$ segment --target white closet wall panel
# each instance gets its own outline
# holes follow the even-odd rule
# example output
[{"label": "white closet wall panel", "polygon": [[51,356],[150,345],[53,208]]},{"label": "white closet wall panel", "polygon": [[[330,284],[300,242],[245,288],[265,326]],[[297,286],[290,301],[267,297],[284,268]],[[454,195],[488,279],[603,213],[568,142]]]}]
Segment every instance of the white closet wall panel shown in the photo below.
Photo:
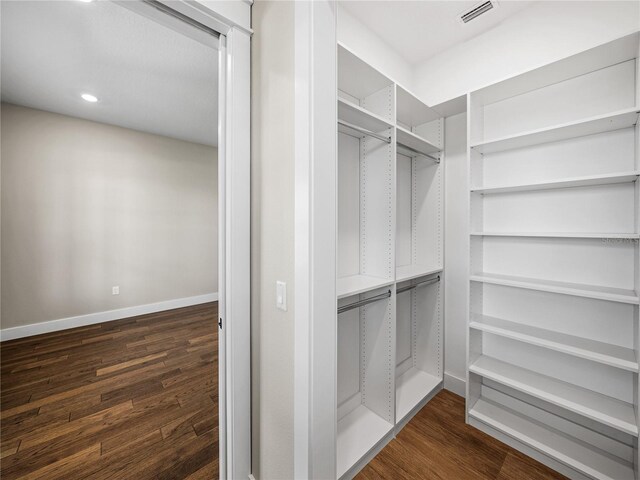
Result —
[{"label": "white closet wall panel", "polygon": [[396,266],[410,265],[413,261],[413,221],[412,196],[413,190],[412,185],[413,181],[412,174],[412,158],[402,155],[397,155],[397,185],[396,208],[397,212],[396,221]]},{"label": "white closet wall panel", "polygon": [[483,222],[481,231],[492,232],[563,232],[586,233],[633,233],[635,228],[634,211],[634,186],[631,182],[622,184],[511,193],[496,195],[485,195],[483,199]]},{"label": "white closet wall panel", "polygon": [[359,160],[360,152],[360,144],[359,139],[339,132],[338,137],[339,160],[338,165],[338,254],[338,276],[341,277],[358,274],[360,269],[360,164]]},{"label": "white closet wall panel", "polygon": [[485,237],[483,247],[484,263],[484,271],[499,274],[544,279],[551,279],[555,281],[596,285],[604,285],[616,288],[634,289],[634,243],[624,241],[608,241],[604,239],[565,239]]},{"label": "white closet wall panel", "polygon": [[[489,316],[538,327],[542,329],[633,349],[634,341],[635,305],[578,297],[496,285],[484,285],[483,306],[484,314]],[[472,316],[480,312],[472,311]]]},{"label": "white closet wall panel", "polygon": [[571,79],[484,106],[484,138],[487,139],[516,134],[523,131],[532,130],[616,111],[635,106],[635,60],[630,60],[625,62],[578,76]]},{"label": "white closet wall panel", "polygon": [[[337,380],[338,384],[337,390],[338,394],[338,406],[340,407],[353,398],[360,395],[360,317],[358,309],[354,309],[343,313],[339,316],[338,327],[338,363],[340,367],[337,372],[338,376]],[[345,414],[350,412],[348,408],[338,413],[341,419]],[[361,402],[358,396],[355,403],[360,404]]]},{"label": "white closet wall panel", "polygon": [[482,160],[481,178],[472,178],[472,189],[485,187],[517,185],[555,181],[572,178],[608,174],[618,172],[628,172],[636,170],[635,161],[635,136],[633,127],[595,135],[579,137],[560,142],[548,143],[526,148],[483,155]]}]

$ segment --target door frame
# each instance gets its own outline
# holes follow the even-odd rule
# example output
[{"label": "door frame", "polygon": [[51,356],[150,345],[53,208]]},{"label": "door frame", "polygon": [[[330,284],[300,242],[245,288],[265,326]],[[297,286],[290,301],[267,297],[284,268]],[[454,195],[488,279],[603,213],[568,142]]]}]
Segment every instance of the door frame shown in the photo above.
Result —
[{"label": "door frame", "polygon": [[[219,451],[220,479],[248,479],[251,473],[251,404],[250,339],[250,149],[250,43],[252,32],[250,26],[251,0],[220,1],[216,0],[159,0],[159,2],[194,21],[219,33],[218,145],[219,247],[219,306],[220,327],[219,334]],[[188,29],[193,28],[185,23],[181,28]]]}]

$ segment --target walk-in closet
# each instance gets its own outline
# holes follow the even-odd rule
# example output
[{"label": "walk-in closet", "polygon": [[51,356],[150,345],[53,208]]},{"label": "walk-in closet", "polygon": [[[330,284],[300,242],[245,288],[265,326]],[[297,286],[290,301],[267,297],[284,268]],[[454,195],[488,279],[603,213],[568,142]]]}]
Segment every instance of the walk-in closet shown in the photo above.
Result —
[{"label": "walk-in closet", "polygon": [[[464,422],[545,466],[551,474],[574,479],[631,480],[640,478],[638,439],[639,426],[640,292],[640,133],[638,125],[640,90],[640,43],[637,31],[485,84],[435,105],[389,74],[361,44],[355,48],[338,38],[337,51],[337,360],[336,478],[352,478],[364,468],[377,468],[398,453],[381,461],[387,448],[444,387],[464,397]],[[446,373],[449,361],[464,365],[460,378]]]}]

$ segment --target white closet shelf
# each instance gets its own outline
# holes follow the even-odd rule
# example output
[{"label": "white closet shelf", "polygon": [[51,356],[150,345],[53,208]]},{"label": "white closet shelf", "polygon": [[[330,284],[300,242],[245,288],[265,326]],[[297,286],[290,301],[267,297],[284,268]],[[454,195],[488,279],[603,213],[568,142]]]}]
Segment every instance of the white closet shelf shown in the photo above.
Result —
[{"label": "white closet shelf", "polygon": [[346,122],[374,132],[379,132],[393,127],[392,123],[380,116],[367,110],[364,108],[346,100],[338,97],[338,119]]},{"label": "white closet shelf", "polygon": [[528,419],[512,411],[503,408],[480,398],[469,412],[470,417],[489,426],[514,439],[594,479],[601,480],[631,480],[635,478],[633,468],[622,461],[616,461],[613,456],[605,455],[596,450],[589,448],[585,444]]},{"label": "white closet shelf", "polygon": [[553,238],[574,238],[597,239],[640,239],[640,234],[636,233],[590,233],[568,232],[497,232],[471,232],[470,236],[488,236],[511,237],[530,237]]},{"label": "white closet shelf", "polygon": [[484,194],[494,194],[541,190],[568,188],[627,183],[636,181],[640,175],[640,171],[621,172],[607,174],[565,178],[567,179],[516,185],[472,188],[470,192]]},{"label": "white closet shelf", "polygon": [[424,399],[437,388],[441,385],[443,379],[413,367],[396,379],[396,421],[399,423]]},{"label": "white closet shelf", "polygon": [[637,293],[632,290],[618,288],[563,282],[516,276],[487,273],[478,273],[470,276],[471,281],[514,287],[582,297],[632,304],[639,304],[640,300]]},{"label": "white closet shelf", "polygon": [[338,421],[337,448],[337,477],[340,478],[365,455],[382,439],[392,430],[393,425],[386,421],[363,405],[361,405]]},{"label": "white closet shelf", "polygon": [[480,314],[472,314],[469,326],[472,329],[534,345],[607,365],[634,372],[638,372],[639,368],[635,353],[632,349],[545,329]]},{"label": "white closet shelf", "polygon": [[396,281],[397,283],[441,272],[443,270],[442,267],[433,267],[421,265],[412,264],[408,265],[400,266],[396,267]]},{"label": "white closet shelf", "polygon": [[396,128],[397,142],[400,146],[404,146],[426,155],[431,155],[439,153],[441,149],[414,133],[398,125]]},{"label": "white closet shelf", "polygon": [[633,405],[578,386],[507,363],[482,354],[469,368],[470,372],[563,408],[633,436],[638,436],[638,432]]},{"label": "white closet shelf", "polygon": [[337,279],[337,298],[339,299],[348,297],[354,295],[364,293],[379,288],[394,284],[394,280],[382,279],[382,278],[365,275],[353,275],[351,276],[342,277]]},{"label": "white closet shelf", "polygon": [[470,147],[483,154],[492,153],[558,141],[617,130],[634,126],[638,119],[639,108],[635,107],[608,114],[595,116],[572,122],[563,123],[555,126],[533,130],[515,135],[506,136],[472,144]]}]

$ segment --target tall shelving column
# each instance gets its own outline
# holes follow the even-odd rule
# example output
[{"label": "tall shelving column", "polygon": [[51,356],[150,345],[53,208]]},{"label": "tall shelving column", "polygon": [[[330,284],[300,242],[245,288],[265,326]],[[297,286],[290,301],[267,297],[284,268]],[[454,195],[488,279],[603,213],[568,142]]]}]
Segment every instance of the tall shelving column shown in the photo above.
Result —
[{"label": "tall shelving column", "polygon": [[467,395],[467,421],[572,478],[621,480],[638,478],[639,299],[640,283],[640,148],[639,111],[639,35],[634,34],[468,95],[470,214],[470,266]]},{"label": "tall shelving column", "polygon": [[443,120],[414,96],[363,61],[343,46],[338,45],[338,264],[337,293],[338,297],[337,328],[338,333],[337,406],[337,478],[352,478],[443,385],[443,294],[441,280],[443,265],[443,168],[442,164]]}]

